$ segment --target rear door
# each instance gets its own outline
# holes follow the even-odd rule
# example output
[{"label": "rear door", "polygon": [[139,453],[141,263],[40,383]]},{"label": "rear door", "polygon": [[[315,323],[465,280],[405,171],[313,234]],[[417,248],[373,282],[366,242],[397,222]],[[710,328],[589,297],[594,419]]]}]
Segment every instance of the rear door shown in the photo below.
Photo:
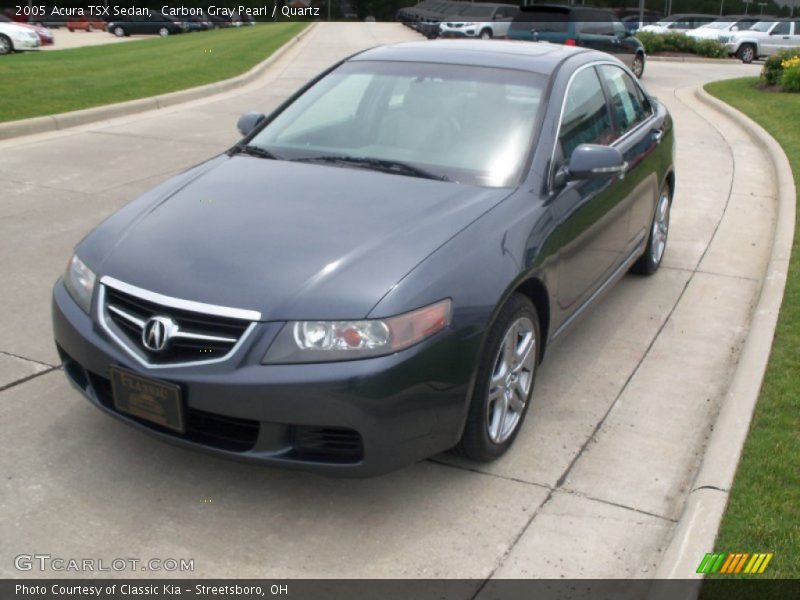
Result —
[{"label": "rear door", "polygon": [[792,23],[788,21],[781,21],[776,24],[766,36],[760,40],[760,55],[773,55],[785,47],[789,47],[791,28]]},{"label": "rear door", "polygon": [[518,11],[517,7],[505,6],[499,6],[494,14],[493,33],[494,37],[505,37],[508,33],[510,27],[515,15]]},{"label": "rear door", "polygon": [[634,78],[621,67],[613,65],[602,65],[599,69],[610,104],[612,117],[615,127],[615,140],[611,143],[620,150],[628,165],[625,178],[618,186],[620,201],[631,211],[623,254],[627,257],[644,241],[650,226],[659,190],[657,157],[655,153],[661,138],[654,124],[654,111],[648,98]]},{"label": "rear door", "polygon": [[549,6],[547,7],[532,7],[522,9],[510,27],[508,36],[512,39],[534,41],[547,41],[555,43],[564,43],[570,34],[570,9],[566,7]]}]

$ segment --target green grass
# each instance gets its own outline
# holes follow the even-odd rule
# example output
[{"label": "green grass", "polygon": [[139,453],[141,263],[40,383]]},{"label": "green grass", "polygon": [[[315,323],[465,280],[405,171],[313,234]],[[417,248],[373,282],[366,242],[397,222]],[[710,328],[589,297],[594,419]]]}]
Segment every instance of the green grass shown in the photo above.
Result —
[{"label": "green grass", "polygon": [[0,122],[59,113],[167,93],[229,78],[244,72],[266,58],[305,27],[306,23],[276,23],[249,27],[202,32],[114,44],[57,51],[26,53],[0,57]]},{"label": "green grass", "polygon": [[[800,250],[800,223],[796,223],[795,235],[789,275],[767,372],[715,548],[719,552],[774,552],[774,556],[763,577],[800,579]],[[712,83],[705,87],[708,92],[743,112],[767,130],[782,146],[791,164],[796,185],[800,187],[800,94],[766,92],[755,88],[758,78],[745,78]],[[732,590],[716,587],[712,582],[704,592],[704,597],[730,599]]]}]

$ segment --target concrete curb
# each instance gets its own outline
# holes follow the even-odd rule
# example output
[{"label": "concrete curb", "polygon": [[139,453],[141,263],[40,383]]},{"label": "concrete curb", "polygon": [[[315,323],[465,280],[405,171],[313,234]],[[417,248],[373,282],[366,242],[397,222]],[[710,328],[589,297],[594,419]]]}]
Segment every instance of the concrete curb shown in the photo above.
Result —
[{"label": "concrete curb", "polygon": [[238,88],[250,83],[256,79],[315,27],[317,23],[312,23],[265,59],[243,74],[224,80],[187,89],[156,96],[58,114],[0,123],[0,140],[74,127],[108,119],[167,107]]},{"label": "concrete curb", "polygon": [[[795,184],[789,162],[781,147],[766,131],[744,114],[708,94],[701,86],[695,90],[695,97],[702,103],[736,121],[746,132],[756,145],[764,149],[774,167],[777,181],[777,197],[776,224],[770,257],[748,335],[710,438],[699,470],[674,534],[655,575],[655,579],[692,578],[697,580],[694,598],[702,585],[702,575],[694,573],[701,558],[713,549],[757,401],[770,353],[785,286],[794,236],[796,201]],[[655,585],[649,598],[666,598]]]},{"label": "concrete curb", "polygon": [[742,62],[738,59],[734,58],[721,58],[691,57],[678,56],[674,57],[670,56],[646,55],[646,61],[661,62],[694,63],[728,64]]}]

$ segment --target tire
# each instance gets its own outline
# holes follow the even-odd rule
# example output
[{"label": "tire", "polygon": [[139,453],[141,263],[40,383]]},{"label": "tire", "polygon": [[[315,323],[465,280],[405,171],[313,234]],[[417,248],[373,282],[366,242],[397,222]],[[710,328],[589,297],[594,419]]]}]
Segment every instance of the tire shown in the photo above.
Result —
[{"label": "tire", "polygon": [[115,26],[117,27],[114,27],[112,33],[117,37],[125,37],[126,35],[125,29],[119,26]]},{"label": "tire", "polygon": [[90,33],[94,31],[94,29],[92,25],[90,24],[88,25],[87,26],[86,31]]},{"label": "tire", "polygon": [[0,33],[0,55],[12,54],[14,52],[14,48],[13,43],[9,37]]},{"label": "tire", "polygon": [[668,239],[671,203],[671,191],[669,186],[665,185],[660,194],[651,226],[647,245],[644,253],[633,266],[631,271],[638,274],[650,276],[657,271],[662,261]]},{"label": "tire", "polygon": [[635,76],[640,80],[643,75],[645,67],[645,57],[641,54],[636,54],[631,67],[631,70]]},{"label": "tire", "polygon": [[505,453],[512,444],[523,423],[532,395],[538,363],[540,340],[540,326],[536,309],[529,299],[521,294],[514,294],[500,311],[488,334],[483,355],[480,362],[466,424],[460,441],[454,449],[456,453],[475,461],[486,462],[496,459]]},{"label": "tire", "polygon": [[165,27],[161,27],[158,31],[159,36],[163,38],[163,37],[167,37],[171,34],[170,33],[169,29]]},{"label": "tire", "polygon": [[488,40],[492,39],[493,35],[491,30],[489,29],[485,29],[480,32],[480,39],[487,40]]},{"label": "tire", "polygon": [[736,56],[744,63],[748,64],[752,62],[756,57],[756,47],[752,44],[748,43],[742,45],[737,52]]}]

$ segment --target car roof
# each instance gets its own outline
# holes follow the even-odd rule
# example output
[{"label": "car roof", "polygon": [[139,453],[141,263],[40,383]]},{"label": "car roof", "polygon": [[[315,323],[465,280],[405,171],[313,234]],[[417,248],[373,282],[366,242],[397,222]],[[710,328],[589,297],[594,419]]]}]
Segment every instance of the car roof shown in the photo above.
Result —
[{"label": "car roof", "polygon": [[478,44],[473,40],[438,40],[440,41],[409,42],[386,45],[370,49],[351,57],[349,61],[382,61],[421,62],[514,69],[549,75],[553,72],[562,61],[572,56],[580,54],[595,55],[607,58],[605,54],[582,48],[544,42],[514,41],[482,41]]}]

